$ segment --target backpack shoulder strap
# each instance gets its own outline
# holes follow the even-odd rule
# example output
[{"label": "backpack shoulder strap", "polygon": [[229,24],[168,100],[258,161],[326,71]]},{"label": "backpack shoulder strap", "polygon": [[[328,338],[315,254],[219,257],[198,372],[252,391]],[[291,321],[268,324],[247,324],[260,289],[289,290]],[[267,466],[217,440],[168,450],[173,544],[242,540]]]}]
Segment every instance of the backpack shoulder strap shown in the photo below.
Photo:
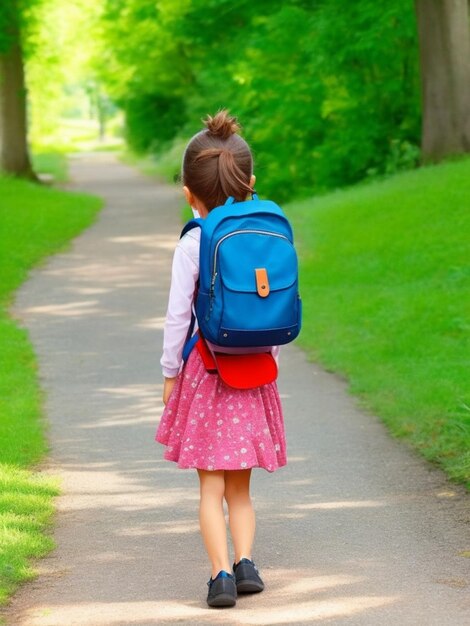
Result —
[{"label": "backpack shoulder strap", "polygon": [[[196,318],[192,307],[191,312],[191,319],[188,330],[183,350],[182,358],[185,363],[188,358],[199,337],[198,333],[193,334]],[[187,222],[183,228],[180,237],[180,239],[189,231],[195,228],[203,228],[203,222],[202,218],[194,218]],[[194,297],[195,300],[198,289],[199,280],[198,280]]]},{"label": "backpack shoulder strap", "polygon": [[180,237],[181,238],[188,232],[193,229],[199,227],[202,231],[203,225],[203,219],[201,218],[194,218],[187,222],[183,228]]}]

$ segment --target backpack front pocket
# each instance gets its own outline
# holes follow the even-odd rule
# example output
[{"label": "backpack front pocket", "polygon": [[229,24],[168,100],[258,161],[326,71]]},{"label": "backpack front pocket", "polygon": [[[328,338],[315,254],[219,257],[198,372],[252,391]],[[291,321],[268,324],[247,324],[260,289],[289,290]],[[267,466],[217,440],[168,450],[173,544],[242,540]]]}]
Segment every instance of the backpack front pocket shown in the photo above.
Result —
[{"label": "backpack front pocket", "polygon": [[[214,260],[214,297],[219,300],[220,321],[218,333],[218,342],[222,345],[258,346],[265,345],[275,345],[291,341],[298,333],[297,329],[299,314],[297,275],[297,258],[294,247],[288,238],[284,235],[267,231],[244,231],[230,233],[218,243]],[[263,282],[266,282],[267,295],[263,293]]]}]

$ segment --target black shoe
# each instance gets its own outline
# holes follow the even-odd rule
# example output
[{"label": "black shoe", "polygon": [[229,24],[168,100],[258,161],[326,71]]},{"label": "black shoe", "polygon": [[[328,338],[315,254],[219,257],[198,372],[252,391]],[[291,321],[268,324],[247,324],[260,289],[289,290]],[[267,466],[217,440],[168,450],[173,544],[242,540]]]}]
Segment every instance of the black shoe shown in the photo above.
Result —
[{"label": "black shoe", "polygon": [[235,575],[237,592],[240,593],[254,593],[261,592],[264,588],[264,584],[254,563],[254,562],[246,558],[242,558],[239,563],[233,565],[233,570]]},{"label": "black shoe", "polygon": [[215,579],[210,578],[207,584],[209,588],[207,599],[208,605],[212,607],[230,607],[236,605],[237,591],[234,576],[223,570],[218,573]]}]

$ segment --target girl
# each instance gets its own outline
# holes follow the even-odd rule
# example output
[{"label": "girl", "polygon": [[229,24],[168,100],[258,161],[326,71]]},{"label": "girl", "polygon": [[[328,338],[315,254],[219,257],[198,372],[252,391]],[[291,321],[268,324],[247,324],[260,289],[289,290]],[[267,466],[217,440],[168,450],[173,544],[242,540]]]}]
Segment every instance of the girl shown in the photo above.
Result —
[{"label": "girl", "polygon": [[[191,320],[193,302],[199,273],[199,253],[200,231],[197,227],[184,235],[175,250],[161,364],[164,378],[163,400],[165,407],[155,439],[166,446],[165,459],[176,462],[180,468],[197,468],[200,482],[200,529],[212,567],[207,600],[209,606],[234,606],[238,593],[254,593],[264,590],[264,584],[252,559],[252,548],[255,531],[255,516],[250,496],[251,468],[261,467],[271,472],[286,464],[286,443],[281,405],[275,382],[250,389],[235,389],[226,385],[217,374],[207,372],[198,350],[194,348],[182,369],[182,354]],[[205,120],[205,128],[191,139],[185,150],[182,169],[183,191],[195,214],[205,218],[211,210],[225,203],[229,195],[242,202],[254,191],[253,161],[250,148],[238,133],[239,127],[236,120],[224,110]],[[223,504],[224,497],[228,507],[230,528],[235,554],[232,574],[227,547],[227,535]],[[272,348],[273,357],[277,357],[277,348]]]}]

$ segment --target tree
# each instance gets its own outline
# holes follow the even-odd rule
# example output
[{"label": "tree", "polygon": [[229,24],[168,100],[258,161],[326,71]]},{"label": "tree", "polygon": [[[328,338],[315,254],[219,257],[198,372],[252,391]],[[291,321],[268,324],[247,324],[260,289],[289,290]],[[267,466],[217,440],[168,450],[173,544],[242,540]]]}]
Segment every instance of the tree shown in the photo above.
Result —
[{"label": "tree", "polygon": [[0,169],[12,174],[29,178],[35,178],[31,164],[27,143],[27,130],[26,91],[21,34],[21,12],[17,0],[5,0],[0,9],[0,155]]},{"label": "tree", "polygon": [[125,110],[128,141],[135,150],[164,151],[172,140],[176,148],[200,128],[200,117],[225,106],[238,116],[254,153],[260,189],[264,195],[272,195],[281,200],[356,182],[368,176],[379,175],[415,166],[418,162],[420,134],[419,77],[416,23],[413,6],[408,0],[389,0],[385,3],[369,0],[346,3],[342,0],[257,0],[157,0],[107,0],[102,18],[104,37],[97,74],[116,103]]},{"label": "tree", "polygon": [[423,118],[422,127],[422,153],[424,161],[437,161],[448,155],[470,152],[470,33],[468,0],[416,0],[415,5],[418,25],[420,52]]}]

